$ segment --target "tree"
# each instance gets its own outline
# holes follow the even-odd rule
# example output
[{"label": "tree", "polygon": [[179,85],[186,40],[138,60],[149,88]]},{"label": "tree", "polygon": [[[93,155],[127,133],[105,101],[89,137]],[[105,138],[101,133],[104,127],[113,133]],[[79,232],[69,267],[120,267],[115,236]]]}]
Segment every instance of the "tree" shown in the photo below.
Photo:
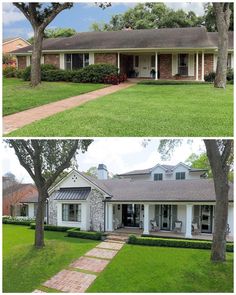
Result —
[{"label": "tree", "polygon": [[10,139],[5,141],[14,149],[20,163],[26,170],[34,181],[38,191],[38,204],[36,216],[35,241],[35,248],[42,248],[44,245],[44,215],[46,203],[48,196],[48,190],[58,178],[63,171],[71,166],[72,162],[75,157],[78,150],[85,152],[92,141],[90,140],[17,140]]},{"label": "tree", "polygon": [[207,156],[205,152],[199,155],[195,154],[194,153],[190,155],[188,159],[186,159],[185,163],[193,168],[200,168],[198,169],[204,168],[208,169],[208,170],[207,174],[208,178],[212,178],[212,173],[209,161]]},{"label": "tree", "polygon": [[[211,260],[215,262],[221,262],[225,261],[226,241],[227,218],[228,216],[228,190],[229,192],[228,175],[233,157],[233,140],[204,140],[205,145],[208,159],[211,167],[213,178],[216,197],[215,216],[215,220],[213,238],[212,248],[211,253]],[[182,144],[182,140],[161,140],[159,145],[158,150],[164,158],[168,157],[174,149],[176,145]]]},{"label": "tree", "polygon": [[37,2],[17,2],[13,3],[24,15],[30,23],[33,29],[34,33],[34,37],[32,55],[31,78],[31,86],[34,87],[41,83],[41,71],[40,67],[42,50],[42,44],[44,33],[45,28],[49,25],[60,12],[73,6],[73,3],[69,2],[62,3],[52,2],[49,4]]},{"label": "tree", "polygon": [[228,34],[230,23],[230,19],[231,13],[230,4],[228,3],[224,3],[214,2],[213,5],[213,9],[215,17],[216,26],[218,33],[218,55],[217,62],[216,75],[214,83],[215,88],[225,88],[226,86],[227,67],[228,51]]},{"label": "tree", "polygon": [[98,178],[97,171],[97,167],[93,166],[91,167],[84,173],[95,178]]}]

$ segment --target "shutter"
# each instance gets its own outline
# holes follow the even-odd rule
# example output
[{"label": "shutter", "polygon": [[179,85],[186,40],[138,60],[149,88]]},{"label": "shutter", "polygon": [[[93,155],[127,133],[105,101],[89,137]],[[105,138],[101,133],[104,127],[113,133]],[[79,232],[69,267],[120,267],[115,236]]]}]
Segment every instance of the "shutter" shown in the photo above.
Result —
[{"label": "shutter", "polygon": [[194,54],[189,54],[188,57],[188,76],[194,76]]},{"label": "shutter", "polygon": [[172,54],[172,76],[176,75],[178,72],[178,54]]}]

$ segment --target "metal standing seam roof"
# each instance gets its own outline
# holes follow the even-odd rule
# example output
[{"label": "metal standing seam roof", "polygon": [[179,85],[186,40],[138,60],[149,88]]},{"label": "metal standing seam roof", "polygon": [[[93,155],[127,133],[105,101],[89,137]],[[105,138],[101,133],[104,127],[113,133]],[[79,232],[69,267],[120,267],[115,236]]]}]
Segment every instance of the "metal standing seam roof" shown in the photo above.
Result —
[{"label": "metal standing seam roof", "polygon": [[91,187],[81,187],[77,188],[62,188],[58,191],[55,193],[54,200],[86,200],[91,190]]},{"label": "metal standing seam roof", "polygon": [[[210,49],[214,48],[217,49],[218,43],[217,33],[211,33],[207,32],[205,27],[190,27],[186,28],[173,28],[153,29],[131,30],[110,31],[96,32],[82,32],[70,37],[47,39],[43,40],[43,51],[72,50],[84,50],[88,49],[92,50],[127,49],[148,49],[153,48],[161,49],[186,48],[193,49],[197,48]],[[12,53],[29,53],[32,51],[32,45],[17,50]],[[233,48],[233,32],[229,32],[229,48]]]}]

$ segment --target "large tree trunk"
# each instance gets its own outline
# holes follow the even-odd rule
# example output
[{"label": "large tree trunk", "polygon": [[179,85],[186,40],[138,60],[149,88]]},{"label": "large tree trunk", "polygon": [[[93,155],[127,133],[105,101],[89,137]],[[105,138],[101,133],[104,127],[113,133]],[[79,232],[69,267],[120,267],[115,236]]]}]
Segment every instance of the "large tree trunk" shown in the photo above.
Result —
[{"label": "large tree trunk", "polygon": [[226,86],[227,65],[228,51],[228,32],[230,21],[230,16],[231,12],[229,8],[229,4],[227,3],[213,3],[214,10],[215,14],[217,30],[218,32],[218,57],[217,62],[216,75],[214,83],[214,86],[218,88],[225,88]]},{"label": "large tree trunk", "polygon": [[228,195],[229,187],[228,183],[227,172],[223,169],[222,165],[219,151],[217,147],[216,140],[204,140],[206,146],[207,154],[212,170],[213,175],[216,198],[214,231],[213,236],[213,240],[211,252],[211,260],[215,262],[221,262],[225,261],[226,243],[226,234],[228,214]]},{"label": "large tree trunk", "polygon": [[37,248],[41,248],[45,246],[44,241],[44,219],[46,204],[46,193],[42,192],[39,191],[38,205],[37,210],[36,218],[35,237],[35,247]]},{"label": "large tree trunk", "polygon": [[43,31],[37,30],[35,30],[34,35],[34,39],[32,56],[31,71],[31,86],[34,87],[41,83],[41,61],[42,47],[43,35]]}]

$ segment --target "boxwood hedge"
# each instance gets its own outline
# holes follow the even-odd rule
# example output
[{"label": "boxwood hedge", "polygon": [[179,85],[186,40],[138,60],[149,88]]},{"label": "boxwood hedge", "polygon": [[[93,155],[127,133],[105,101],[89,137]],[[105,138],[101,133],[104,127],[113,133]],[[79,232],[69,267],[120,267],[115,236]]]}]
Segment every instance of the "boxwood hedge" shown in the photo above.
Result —
[{"label": "boxwood hedge", "polygon": [[[44,225],[44,230],[47,231],[52,231],[65,232],[70,229],[72,228],[70,227],[60,226],[48,225]],[[31,223],[30,226],[31,229],[35,229],[35,223]]]},{"label": "boxwood hedge", "polygon": [[[191,240],[177,239],[159,238],[143,237],[139,237],[132,235],[130,237],[129,235],[128,243],[130,244],[143,245],[151,246],[172,247],[186,248],[201,249],[211,249],[212,242],[211,241]],[[227,243],[226,250],[229,252],[233,252],[233,243]]]},{"label": "boxwood hedge", "polygon": [[30,226],[30,225],[32,222],[32,220],[23,220],[11,219],[7,219],[3,218],[2,223],[5,224],[21,225],[23,225]]},{"label": "boxwood hedge", "polygon": [[87,239],[98,240],[102,240],[103,234],[100,232],[80,231],[80,229],[76,228],[71,229],[67,230],[67,231],[69,237],[74,237]]}]

